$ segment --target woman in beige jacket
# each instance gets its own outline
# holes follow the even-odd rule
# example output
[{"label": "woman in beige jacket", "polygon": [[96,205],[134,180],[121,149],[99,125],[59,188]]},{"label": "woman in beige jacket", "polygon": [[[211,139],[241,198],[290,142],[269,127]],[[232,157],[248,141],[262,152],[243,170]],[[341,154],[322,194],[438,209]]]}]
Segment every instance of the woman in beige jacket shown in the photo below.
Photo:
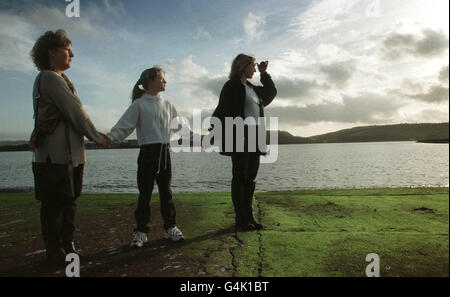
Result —
[{"label": "woman in beige jacket", "polygon": [[41,224],[43,238],[46,246],[47,260],[53,264],[61,264],[65,262],[65,255],[69,253],[78,253],[73,244],[74,222],[76,210],[76,198],[81,194],[83,171],[85,161],[84,136],[102,146],[107,147],[109,141],[106,136],[98,132],[83,109],[82,104],[73,85],[64,73],[71,65],[73,55],[71,43],[63,29],[55,32],[48,31],[37,40],[31,52],[32,59],[35,65],[40,72],[36,78],[33,90],[33,103],[35,115],[35,127],[30,140],[30,147],[33,151],[33,171],[35,179],[35,198],[41,201]]}]

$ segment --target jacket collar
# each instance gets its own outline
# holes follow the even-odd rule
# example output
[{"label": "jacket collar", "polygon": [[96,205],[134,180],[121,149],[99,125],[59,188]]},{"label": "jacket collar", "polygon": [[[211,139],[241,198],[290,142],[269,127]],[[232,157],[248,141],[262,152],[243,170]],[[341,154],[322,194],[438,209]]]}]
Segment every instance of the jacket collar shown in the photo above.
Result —
[{"label": "jacket collar", "polygon": [[[230,78],[230,81],[237,83],[238,83],[244,87],[244,86],[241,81],[239,77],[232,77],[234,78]],[[254,88],[254,86],[251,82],[247,80],[247,84],[251,87]]]}]

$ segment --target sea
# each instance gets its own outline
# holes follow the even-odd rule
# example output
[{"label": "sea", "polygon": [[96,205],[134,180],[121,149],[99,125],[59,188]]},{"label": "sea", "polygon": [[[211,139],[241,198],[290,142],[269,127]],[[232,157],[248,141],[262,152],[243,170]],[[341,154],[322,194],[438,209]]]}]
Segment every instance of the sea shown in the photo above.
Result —
[{"label": "sea", "polygon": [[[278,154],[275,162],[261,164],[256,181],[258,191],[277,191],[315,189],[339,189],[401,187],[449,187],[449,144],[433,144],[410,142],[372,142],[366,143],[315,144],[278,145]],[[231,158],[212,152],[172,152],[172,191],[176,193],[185,192],[230,192],[231,178]],[[139,149],[117,149],[103,150],[86,150],[87,162],[85,166],[83,188],[83,193],[137,193],[136,174]],[[31,167],[32,159],[32,152],[0,152],[0,192],[32,192],[34,183]],[[155,193],[158,190],[155,184]]]}]

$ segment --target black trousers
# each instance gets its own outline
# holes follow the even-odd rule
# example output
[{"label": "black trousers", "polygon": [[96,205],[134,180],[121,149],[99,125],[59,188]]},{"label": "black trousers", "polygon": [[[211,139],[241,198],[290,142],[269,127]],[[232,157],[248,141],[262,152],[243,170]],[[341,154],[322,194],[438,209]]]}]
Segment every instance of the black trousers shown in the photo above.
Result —
[{"label": "black trousers", "polygon": [[150,203],[155,181],[158,186],[160,198],[160,209],[164,222],[164,228],[167,229],[174,227],[176,224],[176,211],[172,196],[171,185],[171,181],[172,173],[171,169],[170,146],[167,144],[151,144],[142,146],[141,145],[138,161],[137,181],[139,192],[139,196],[135,216],[137,227],[133,230],[148,233],[151,212]]},{"label": "black trousers", "polygon": [[58,184],[48,185],[56,190],[54,193],[47,193],[45,197],[42,198],[40,214],[42,234],[45,245],[47,250],[50,251],[58,249],[72,242],[73,240],[75,228],[75,218],[77,206],[76,201],[80,194],[81,194],[84,168],[83,164],[73,169],[73,176],[75,197],[65,196],[60,195],[61,191],[58,191]]},{"label": "black trousers", "polygon": [[242,153],[236,153],[232,155],[232,175],[233,173],[231,191],[233,204],[236,216],[236,225],[245,225],[254,222],[253,211],[253,197],[256,185],[255,181],[258,171],[260,163],[260,154],[255,152],[246,152]]}]

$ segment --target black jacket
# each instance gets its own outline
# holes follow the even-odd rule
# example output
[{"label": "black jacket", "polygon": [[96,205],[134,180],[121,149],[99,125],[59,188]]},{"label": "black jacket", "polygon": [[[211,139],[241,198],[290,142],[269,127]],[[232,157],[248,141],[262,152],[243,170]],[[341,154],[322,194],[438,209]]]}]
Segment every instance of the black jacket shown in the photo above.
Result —
[{"label": "black jacket", "polygon": [[[245,87],[241,82],[239,78],[233,78],[226,82],[223,87],[220,96],[218,105],[213,113],[212,117],[218,118],[222,124],[222,142],[220,146],[221,150],[219,154],[231,156],[236,150],[236,133],[233,134],[234,138],[233,148],[233,152],[225,152],[225,118],[228,117],[234,118],[239,117],[245,120],[245,100],[246,94]],[[270,104],[274,99],[277,93],[274,82],[272,80],[270,75],[267,73],[262,74],[260,80],[263,86],[255,86],[247,81],[248,85],[252,87],[261,101],[260,110],[260,117],[264,117],[264,107]]]}]

